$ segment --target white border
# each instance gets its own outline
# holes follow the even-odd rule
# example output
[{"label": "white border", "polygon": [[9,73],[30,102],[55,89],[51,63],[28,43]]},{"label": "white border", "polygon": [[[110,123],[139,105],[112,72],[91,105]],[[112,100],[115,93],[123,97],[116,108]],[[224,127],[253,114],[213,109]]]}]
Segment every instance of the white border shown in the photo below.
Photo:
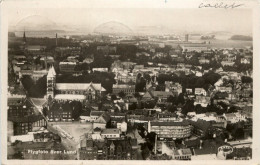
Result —
[{"label": "white border", "polygon": [[[1,43],[1,95],[1,159],[2,164],[8,164],[12,165],[19,164],[61,164],[104,164],[108,163],[119,164],[137,164],[135,163],[154,165],[159,163],[168,164],[234,164],[256,164],[260,163],[260,129],[259,131],[260,107],[259,101],[260,95],[260,87],[259,83],[260,71],[259,73],[260,65],[260,41],[259,43],[260,35],[260,12],[259,1],[255,0],[222,0],[224,1],[216,0],[167,0],[167,2],[164,0],[25,0],[21,1],[17,0],[3,0],[1,3]],[[44,160],[40,161],[36,160],[7,160],[7,113],[6,111],[7,103],[6,99],[7,95],[7,57],[8,21],[7,8],[21,8],[26,10],[26,8],[173,8],[198,8],[198,5],[202,2],[206,3],[211,2],[242,3],[246,4],[242,8],[253,9],[253,44],[254,48],[253,77],[254,90],[253,107],[253,159],[249,161],[223,161],[203,160],[199,161],[195,160],[191,161],[122,161],[85,161],[77,160],[79,161],[68,160],[64,161],[60,160]],[[210,9],[213,10],[227,10],[225,9]]]}]

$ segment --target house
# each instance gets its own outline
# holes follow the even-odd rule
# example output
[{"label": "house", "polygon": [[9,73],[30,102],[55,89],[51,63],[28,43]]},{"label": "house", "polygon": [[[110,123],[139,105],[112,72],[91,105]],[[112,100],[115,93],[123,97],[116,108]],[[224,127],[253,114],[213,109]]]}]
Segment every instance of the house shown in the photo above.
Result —
[{"label": "house", "polygon": [[195,88],[195,95],[201,95],[206,96],[207,94],[206,90],[202,88]]},{"label": "house", "polygon": [[231,93],[232,91],[232,87],[220,86],[216,86],[216,91],[224,92]]},{"label": "house", "polygon": [[236,62],[228,61],[222,61],[221,64],[223,66],[233,66],[235,63]]},{"label": "house", "polygon": [[88,138],[85,138],[81,140],[80,144],[80,148],[78,149],[79,157],[80,160],[137,160],[137,143],[136,139],[128,138],[120,139],[122,138],[115,138],[117,139],[110,138],[103,140],[105,141],[96,140]]},{"label": "house", "polygon": [[171,96],[173,96],[173,93],[172,92],[160,91],[151,91],[151,93],[152,97],[158,99],[158,102],[166,102],[168,97]]},{"label": "house", "polygon": [[135,86],[133,85],[119,84],[113,84],[112,91],[113,89],[112,93],[115,94],[117,94],[121,92],[125,92],[123,93],[127,95],[131,94],[134,94],[135,92]]},{"label": "house", "polygon": [[238,121],[237,117],[235,113],[224,113],[223,116],[227,121],[227,122],[234,123],[238,122]]},{"label": "house", "polygon": [[108,121],[109,123],[111,119],[109,114],[105,113],[104,113],[98,117],[93,123],[93,128],[98,128],[96,127],[103,129],[105,129],[108,123]]},{"label": "house", "polygon": [[194,103],[194,107],[195,106],[198,104],[199,104],[203,107],[208,107],[206,106],[210,105],[211,101],[210,103],[211,99],[210,101],[211,98],[208,96],[196,96]]},{"label": "house", "polygon": [[177,83],[173,83],[168,81],[165,81],[165,90],[166,92],[170,92],[171,91],[175,97],[176,96],[178,96],[181,92],[182,94],[182,88],[181,84]]},{"label": "house", "polygon": [[101,132],[101,137],[110,139],[115,138],[120,138],[121,132],[119,129],[115,128],[106,128],[108,129],[103,129]]},{"label": "house", "polygon": [[87,57],[83,60],[83,64],[84,63],[90,64],[94,62],[94,57],[92,56],[91,57]]},{"label": "house", "polygon": [[73,109],[71,104],[68,102],[62,103],[54,102],[49,109],[47,113],[48,119],[48,121],[52,122],[55,121],[72,121],[72,113]]},{"label": "house", "polygon": [[13,122],[14,134],[15,135],[24,135],[30,132],[37,130],[42,127],[46,127],[47,126],[47,122],[46,121],[42,115],[31,115],[29,116],[25,116],[13,117],[9,117],[8,120]]},{"label": "house", "polygon": [[182,149],[174,150],[173,153],[174,151],[173,155],[175,160],[191,160],[192,153],[190,149],[188,148],[184,149]]},{"label": "house", "polygon": [[76,62],[60,62],[59,65],[59,70],[64,73],[74,73],[75,71],[75,67],[79,64]]},{"label": "house", "polygon": [[93,68],[92,71],[95,72],[108,72],[108,68]]},{"label": "house", "polygon": [[251,64],[251,63],[250,59],[246,58],[241,58],[240,62],[242,63],[240,64]]}]

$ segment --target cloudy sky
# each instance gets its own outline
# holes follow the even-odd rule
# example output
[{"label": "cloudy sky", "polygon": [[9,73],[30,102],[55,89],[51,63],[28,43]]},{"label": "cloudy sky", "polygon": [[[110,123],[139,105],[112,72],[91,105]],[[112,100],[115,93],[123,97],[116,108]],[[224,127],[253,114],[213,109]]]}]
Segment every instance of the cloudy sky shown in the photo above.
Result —
[{"label": "cloudy sky", "polygon": [[91,33],[99,25],[107,22],[114,21],[124,24],[135,32],[152,31],[156,32],[163,31],[166,33],[175,31],[182,32],[202,32],[221,31],[245,34],[249,34],[252,33],[252,14],[251,10],[245,9],[228,10],[218,9],[213,10],[187,9],[149,9],[141,8],[137,9],[103,8],[98,9],[96,8],[72,9],[74,8],[67,9],[63,8],[54,9],[56,8],[34,9],[24,9],[13,8],[8,11],[9,29],[12,30],[20,30],[26,28],[32,28],[36,30],[48,29],[71,30],[71,31],[78,30],[84,32]]}]

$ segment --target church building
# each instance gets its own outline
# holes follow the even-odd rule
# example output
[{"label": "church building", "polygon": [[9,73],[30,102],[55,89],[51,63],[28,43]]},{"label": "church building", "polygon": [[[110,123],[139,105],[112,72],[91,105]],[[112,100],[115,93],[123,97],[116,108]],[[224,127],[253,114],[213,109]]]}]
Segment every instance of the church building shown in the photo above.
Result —
[{"label": "church building", "polygon": [[56,83],[56,73],[54,68],[55,67],[51,66],[48,72],[47,79],[47,98],[52,98],[56,100],[57,101],[74,101],[72,100],[83,102],[87,101],[95,100],[101,97],[104,92],[106,91],[101,85],[101,83]]}]

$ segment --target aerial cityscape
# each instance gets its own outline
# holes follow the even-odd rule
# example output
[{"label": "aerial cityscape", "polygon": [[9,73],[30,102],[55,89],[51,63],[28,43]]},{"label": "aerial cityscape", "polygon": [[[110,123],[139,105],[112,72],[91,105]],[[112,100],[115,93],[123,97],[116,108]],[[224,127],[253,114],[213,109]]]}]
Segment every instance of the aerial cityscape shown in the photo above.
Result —
[{"label": "aerial cityscape", "polygon": [[[250,16],[251,11],[228,11],[217,14],[212,12],[202,15],[203,12],[191,9],[171,13],[170,9],[164,12],[156,9],[128,9],[124,10],[118,9],[112,10],[99,9],[84,11],[67,10],[67,14],[52,10],[47,11],[39,10],[38,15],[16,18],[15,14],[10,22],[8,34],[8,56],[7,137],[7,158],[11,160],[21,159],[32,160],[188,160],[252,160],[252,136],[253,78],[253,54],[252,25],[249,19],[242,19]],[[212,20],[212,15],[217,15],[216,20]],[[141,21],[140,15],[145,20]]]}]

